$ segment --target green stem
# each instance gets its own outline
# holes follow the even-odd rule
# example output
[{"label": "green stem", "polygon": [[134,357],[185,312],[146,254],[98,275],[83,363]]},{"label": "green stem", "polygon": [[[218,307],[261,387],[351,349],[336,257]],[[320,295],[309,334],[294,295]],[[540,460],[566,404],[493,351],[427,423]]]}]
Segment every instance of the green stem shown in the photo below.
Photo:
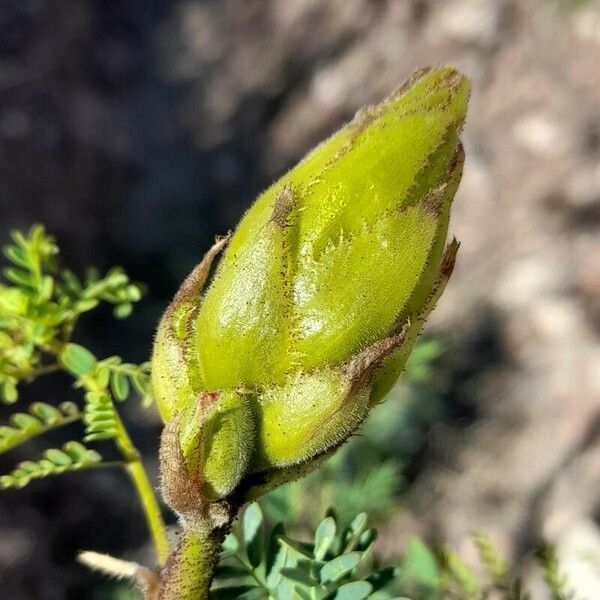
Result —
[{"label": "green stem", "polygon": [[253,578],[257,582],[258,586],[262,588],[265,592],[269,593],[270,589],[265,581],[259,576],[254,568],[246,561],[238,555],[233,556],[248,572],[249,576]]},{"label": "green stem", "polygon": [[[152,538],[159,566],[163,568],[171,551],[166,528],[158,501],[147,473],[142,462],[140,453],[134,445],[124,424],[115,406],[113,406],[115,418],[117,425],[117,435],[114,441],[125,459],[125,467],[136,489],[147,525]],[[90,377],[76,377],[78,383],[89,391],[102,392],[111,396],[109,390]],[[43,348],[47,352],[59,358],[60,365],[60,357],[66,346],[67,341],[55,343],[53,347]]]},{"label": "green stem", "polygon": [[163,566],[166,562],[170,552],[170,548],[166,528],[159,505],[148,477],[141,460],[127,463],[127,470],[132,480],[138,494],[143,510],[147,524],[153,540],[158,559],[159,566]]},{"label": "green stem", "polygon": [[[125,460],[127,471],[133,483],[139,498],[147,525],[153,541],[159,565],[161,567],[165,564],[170,553],[170,547],[166,527],[162,515],[161,510],[148,475],[143,465],[139,451],[134,445],[124,424],[118,412],[114,406],[114,414],[118,430],[115,442]],[[102,388],[93,380],[88,380],[83,384],[89,391],[101,391],[105,393],[109,393],[106,389]]]},{"label": "green stem", "polygon": [[222,544],[230,526],[214,528],[206,521],[189,527],[183,527],[179,544],[169,557],[167,562],[161,573],[161,584],[157,600],[207,600],[217,564]]},{"label": "green stem", "polygon": [[139,451],[134,445],[120,417],[115,408],[115,415],[118,427],[118,432],[115,442],[126,460],[126,468],[136,489],[155,548],[158,560],[159,566],[163,566],[166,562],[170,552],[170,547],[166,528],[157,499],[147,473],[143,465]]}]

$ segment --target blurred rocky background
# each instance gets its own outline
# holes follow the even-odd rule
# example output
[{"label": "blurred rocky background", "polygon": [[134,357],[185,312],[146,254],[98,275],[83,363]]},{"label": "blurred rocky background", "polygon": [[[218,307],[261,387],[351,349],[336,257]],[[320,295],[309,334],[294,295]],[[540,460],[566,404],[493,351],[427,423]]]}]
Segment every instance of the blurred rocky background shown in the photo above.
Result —
[{"label": "blurred rocky background", "polygon": [[[571,582],[583,599],[600,598],[600,2],[591,0],[0,0],[0,239],[6,240],[10,229],[41,221],[60,239],[66,264],[74,267],[123,265],[133,277],[149,283],[149,297],[124,326],[101,316],[86,322],[81,339],[101,356],[116,353],[135,361],[147,357],[155,322],[177,284],[208,247],[213,236],[232,228],[257,193],[363,105],[390,93],[417,66],[450,62],[473,77],[472,107],[464,136],[468,159],[451,229],[463,243],[457,273],[429,326],[430,335],[443,337],[448,350],[439,360],[436,390],[445,410],[422,426],[417,450],[407,462],[402,496],[389,512],[380,550],[392,556],[412,533],[456,547],[467,560],[473,551],[469,533],[482,528],[519,567],[535,595],[537,584],[525,556],[542,537],[555,543]],[[145,531],[128,482],[116,473],[42,481],[22,492],[0,495],[0,597],[13,600],[106,599],[113,593],[72,561],[77,549],[94,548],[126,556],[144,556]],[[152,466],[159,428],[154,414],[131,408],[136,434]],[[62,400],[73,394],[61,378],[41,383],[27,393],[33,400]],[[3,456],[2,471],[20,458]]]}]

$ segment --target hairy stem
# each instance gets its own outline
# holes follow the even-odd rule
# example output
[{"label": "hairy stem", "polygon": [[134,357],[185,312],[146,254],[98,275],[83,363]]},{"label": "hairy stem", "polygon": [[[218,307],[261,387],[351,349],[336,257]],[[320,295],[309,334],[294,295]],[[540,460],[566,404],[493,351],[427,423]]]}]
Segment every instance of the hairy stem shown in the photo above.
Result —
[{"label": "hairy stem", "polygon": [[202,522],[188,527],[184,525],[179,544],[169,557],[166,564],[161,573],[161,586],[156,600],[207,600],[223,541],[230,527],[230,523],[224,526],[215,528],[208,522]]}]

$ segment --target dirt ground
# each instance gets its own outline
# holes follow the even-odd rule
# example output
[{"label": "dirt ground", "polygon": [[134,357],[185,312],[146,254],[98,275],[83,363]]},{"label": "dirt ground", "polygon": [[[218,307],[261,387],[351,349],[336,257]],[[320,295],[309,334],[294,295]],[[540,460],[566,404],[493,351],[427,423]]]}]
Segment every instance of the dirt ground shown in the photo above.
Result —
[{"label": "dirt ground", "polygon": [[[532,542],[544,536],[555,544],[580,598],[600,598],[600,2],[541,0],[247,0],[134,2],[126,9],[113,2],[37,1],[0,7],[0,135],[0,204],[3,214],[2,230],[41,219],[67,240],[67,252],[83,263],[102,255],[137,265],[139,278],[150,267],[171,273],[171,282],[156,274],[157,306],[193,261],[195,246],[205,248],[212,234],[232,226],[255,193],[360,107],[387,94],[418,66],[451,62],[473,77],[470,115],[464,134],[467,157],[464,178],[455,205],[452,231],[462,243],[457,273],[429,326],[451,333],[456,350],[451,361],[462,402],[473,408],[475,419],[433,429],[427,459],[404,510],[382,541],[382,551],[392,554],[412,531],[454,544],[466,557],[473,555],[469,534],[483,527],[506,553],[518,561]],[[1,577],[15,587],[14,597],[77,597],[61,577],[53,596],[39,586],[28,588],[5,570]],[[7,560],[6,540],[16,535],[0,502],[0,563]],[[179,233],[180,250],[174,251],[164,227],[166,218]],[[524,564],[525,576],[536,591],[538,585]],[[89,333],[100,344],[102,335]]]}]

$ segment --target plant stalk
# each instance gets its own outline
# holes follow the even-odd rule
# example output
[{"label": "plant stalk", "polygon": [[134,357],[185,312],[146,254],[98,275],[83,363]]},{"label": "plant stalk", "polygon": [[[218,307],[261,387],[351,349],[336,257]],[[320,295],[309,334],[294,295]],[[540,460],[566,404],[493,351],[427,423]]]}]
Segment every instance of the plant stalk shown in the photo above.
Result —
[{"label": "plant stalk", "polygon": [[158,560],[159,566],[163,566],[166,562],[170,552],[170,547],[165,526],[160,508],[147,474],[143,465],[140,459],[132,462],[128,462],[126,468],[130,476],[138,495],[143,511],[154,545]]},{"label": "plant stalk", "polygon": [[139,451],[134,445],[119,415],[115,410],[118,427],[118,434],[115,440],[116,444],[126,460],[126,469],[133,483],[139,498],[147,525],[153,541],[158,561],[158,565],[162,567],[166,562],[170,552],[170,547],[166,528],[157,499],[147,473],[143,465]]},{"label": "plant stalk", "polygon": [[183,525],[181,536],[179,544],[169,557],[160,575],[161,581],[160,588],[156,600],[207,600],[214,575],[223,541],[230,528],[231,523],[221,527],[213,527],[208,520],[188,526]]},{"label": "plant stalk", "polygon": [[[125,467],[135,487],[153,543],[157,557],[158,566],[163,567],[171,551],[166,528],[158,501],[147,473],[143,465],[140,454],[133,442],[118,412],[115,407],[114,412],[118,430],[114,441],[125,460]],[[86,382],[85,388],[92,391],[107,391],[98,388],[90,382]]]}]

